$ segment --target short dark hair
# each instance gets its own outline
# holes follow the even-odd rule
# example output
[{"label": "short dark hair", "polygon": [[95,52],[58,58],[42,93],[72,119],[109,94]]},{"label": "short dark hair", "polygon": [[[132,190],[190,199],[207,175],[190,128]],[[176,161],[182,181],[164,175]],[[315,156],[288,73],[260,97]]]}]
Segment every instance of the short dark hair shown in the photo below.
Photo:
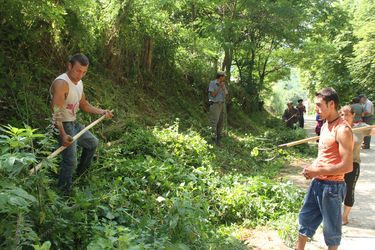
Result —
[{"label": "short dark hair", "polygon": [[325,101],[327,105],[329,101],[334,101],[335,105],[335,109],[337,110],[338,109],[339,101],[339,97],[336,91],[331,87],[326,87],[328,88],[323,88],[323,89],[315,93],[315,97],[322,97],[324,101]]},{"label": "short dark hair", "polygon": [[75,63],[77,62],[81,63],[79,64],[83,66],[87,66],[89,65],[89,61],[87,57],[83,54],[82,53],[78,53],[74,55],[73,55],[70,60],[69,62],[70,62],[73,67]]},{"label": "short dark hair", "polygon": [[226,76],[225,72],[219,71],[218,73],[217,71],[216,78],[217,79],[218,79],[222,76]]},{"label": "short dark hair", "polygon": [[298,99],[297,103],[298,102],[303,102],[303,99]]},{"label": "short dark hair", "polygon": [[355,104],[360,103],[360,98],[358,97],[354,97],[352,100],[353,103]]}]

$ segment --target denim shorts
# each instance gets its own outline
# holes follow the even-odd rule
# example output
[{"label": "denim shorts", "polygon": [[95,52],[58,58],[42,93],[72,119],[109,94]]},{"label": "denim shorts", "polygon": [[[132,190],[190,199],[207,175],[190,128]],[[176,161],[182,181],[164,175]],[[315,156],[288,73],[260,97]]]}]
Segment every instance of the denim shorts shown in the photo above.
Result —
[{"label": "denim shorts", "polygon": [[323,231],[325,242],[328,247],[340,246],[342,230],[342,203],[346,193],[346,185],[344,181],[327,181],[316,179],[314,179],[311,184],[303,205],[299,214],[299,234],[312,238],[316,230],[323,220]]}]

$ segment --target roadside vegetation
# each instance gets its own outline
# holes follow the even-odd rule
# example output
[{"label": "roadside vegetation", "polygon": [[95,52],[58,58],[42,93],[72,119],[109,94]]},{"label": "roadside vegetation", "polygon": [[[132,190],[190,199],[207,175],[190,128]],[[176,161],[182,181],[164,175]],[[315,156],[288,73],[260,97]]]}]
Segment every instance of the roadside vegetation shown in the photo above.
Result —
[{"label": "roadside vegetation", "polygon": [[[329,86],[336,88],[343,103],[348,103],[354,95],[365,93],[374,100],[374,71],[368,60],[375,52],[371,33],[374,29],[373,1],[336,0],[292,1],[241,0],[231,1],[203,0],[169,1],[147,0],[29,0],[0,1],[0,128],[0,248],[47,249],[102,249],[107,248],[136,249],[240,249],[246,246],[239,240],[242,229],[266,225],[276,229],[289,246],[295,241],[297,212],[302,200],[302,193],[289,183],[277,181],[278,174],[292,158],[310,157],[317,151],[303,144],[289,149],[276,150],[276,145],[306,137],[304,130],[287,131],[283,123],[265,111],[272,108],[278,116],[284,109],[286,100],[306,99],[318,89]],[[29,169],[42,160],[57,147],[49,127],[50,97],[49,88],[54,78],[66,70],[70,56],[79,52],[86,54],[91,62],[84,80],[86,99],[95,106],[115,111],[115,118],[99,123],[92,131],[101,141],[91,170],[83,177],[75,177],[73,192],[67,197],[56,188],[59,158],[44,163],[42,170],[30,177]],[[209,145],[207,85],[219,69],[226,72],[229,97],[227,104],[229,135],[220,146]],[[79,113],[78,120],[87,125],[98,117]]]},{"label": "roadside vegetation", "polygon": [[[0,167],[1,178],[0,191],[0,240],[2,248],[28,248],[33,245],[35,249],[61,248],[66,249],[102,249],[106,248],[137,249],[239,249],[246,247],[239,240],[241,228],[252,228],[270,223],[278,225],[290,223],[290,228],[282,232],[287,242],[294,229],[293,223],[304,195],[290,183],[273,181],[291,155],[312,153],[306,144],[291,150],[262,150],[304,135],[300,129],[295,132],[270,129],[256,136],[233,130],[221,146],[210,146],[203,132],[186,127],[182,129],[178,120],[167,126],[144,126],[133,120],[128,120],[121,136],[107,132],[107,141],[101,145],[93,166],[86,175],[75,179],[73,191],[70,195],[60,193],[56,185],[58,161],[44,162],[43,168],[36,174],[29,176],[30,168],[52,151],[55,143],[48,131],[44,134],[29,127],[17,128],[10,126],[2,127]],[[264,161],[273,157],[272,161]],[[279,120],[268,118],[275,122]]]}]

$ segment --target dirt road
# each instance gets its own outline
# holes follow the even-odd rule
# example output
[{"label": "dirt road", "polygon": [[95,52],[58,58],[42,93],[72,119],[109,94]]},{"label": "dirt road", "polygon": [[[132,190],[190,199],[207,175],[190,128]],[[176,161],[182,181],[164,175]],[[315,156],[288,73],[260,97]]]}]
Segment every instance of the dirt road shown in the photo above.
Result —
[{"label": "dirt road", "polygon": [[[340,248],[338,249],[347,250],[359,249],[362,250],[370,250],[375,249],[375,136],[372,136],[371,149],[366,150],[362,149],[361,154],[360,176],[355,191],[355,203],[349,216],[349,224],[343,227],[343,236]],[[326,247],[321,230],[318,231],[313,241],[308,243],[306,249],[312,250],[319,249],[326,249]],[[310,136],[315,135],[314,130],[316,123],[313,118],[307,118],[305,121],[305,127],[309,135]]]}]

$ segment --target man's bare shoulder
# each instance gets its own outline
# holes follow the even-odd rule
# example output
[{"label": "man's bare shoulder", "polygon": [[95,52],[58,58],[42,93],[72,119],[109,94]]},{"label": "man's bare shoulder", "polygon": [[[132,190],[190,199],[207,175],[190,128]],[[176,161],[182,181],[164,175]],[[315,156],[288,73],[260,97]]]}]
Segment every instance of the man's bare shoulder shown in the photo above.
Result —
[{"label": "man's bare shoulder", "polygon": [[348,140],[352,141],[353,140],[352,138],[353,134],[352,130],[349,125],[342,125],[344,126],[340,126],[337,130],[337,141],[342,142]]},{"label": "man's bare shoulder", "polygon": [[61,79],[56,79],[52,84],[51,88],[51,92],[52,94],[57,93],[67,93],[69,90],[69,86],[67,82],[65,80]]}]

